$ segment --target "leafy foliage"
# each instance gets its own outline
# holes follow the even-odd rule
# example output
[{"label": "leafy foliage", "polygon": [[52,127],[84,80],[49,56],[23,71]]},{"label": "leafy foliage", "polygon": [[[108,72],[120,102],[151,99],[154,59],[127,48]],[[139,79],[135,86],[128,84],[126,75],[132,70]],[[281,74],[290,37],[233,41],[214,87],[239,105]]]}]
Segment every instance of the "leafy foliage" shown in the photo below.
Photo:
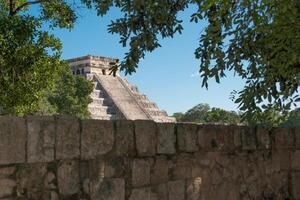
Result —
[{"label": "leafy foliage", "polygon": [[[68,28],[72,28],[76,18],[75,13],[67,3],[59,0],[49,1],[0,0],[0,114],[22,115],[38,113],[41,114],[70,114],[78,117],[85,118],[89,116],[87,105],[91,100],[89,96],[92,90],[92,83],[82,77],[74,77],[71,73],[70,68],[60,59],[61,53],[61,44],[59,40],[46,31],[42,31],[41,27],[44,22],[49,21],[51,27]],[[40,4],[42,11],[39,16],[33,16],[27,13],[29,5]]]},{"label": "leafy foliage", "polygon": [[48,100],[51,106],[55,108],[57,114],[63,114],[75,116],[79,118],[89,118],[90,114],[88,110],[88,106],[92,101],[90,94],[93,90],[93,83],[81,76],[74,76],[70,71],[67,65],[61,76],[58,80],[53,91],[48,95]]},{"label": "leafy foliage", "polygon": [[174,113],[173,117],[174,117],[180,122],[192,122],[214,124],[240,124],[241,122],[240,115],[233,111],[228,111],[218,108],[212,108],[207,104],[198,104],[198,105],[192,108],[186,112],[184,113]]},{"label": "leafy foliage", "polygon": [[[191,15],[190,22],[197,23],[204,21],[208,24],[199,39],[199,46],[195,51],[195,56],[200,62],[200,74],[203,81],[201,86],[208,87],[208,81],[213,78],[219,83],[221,78],[225,77],[227,71],[232,71],[238,76],[245,80],[246,84],[242,90],[233,93],[233,99],[243,113],[242,117],[250,122],[264,120],[266,115],[271,116],[275,113],[279,113],[280,118],[271,118],[277,124],[288,115],[288,110],[293,106],[297,106],[296,102],[300,101],[298,90],[300,79],[300,0],[275,0],[262,0],[258,1],[248,0],[231,1],[219,0],[94,0],[81,0],[80,2],[90,8],[94,8],[100,16],[105,15],[111,7],[115,7],[121,10],[123,16],[111,22],[108,28],[109,32],[120,36],[120,45],[129,46],[129,50],[124,59],[120,64],[120,68],[130,74],[134,72],[138,66],[139,60],[144,57],[147,52],[151,52],[160,47],[159,39],[170,38],[183,32],[182,21],[177,14],[190,6],[197,6],[197,11]],[[37,27],[43,22],[48,21],[52,27],[67,28],[72,28],[76,18],[75,8],[67,1],[61,0],[38,0],[34,1],[18,0],[0,0],[0,16],[18,17],[23,19],[31,17],[25,14],[31,5],[37,4],[41,9],[41,14],[33,19],[39,23],[33,29],[25,29],[25,36],[12,37],[13,31],[8,34],[11,45],[15,44],[13,40],[20,40],[26,36],[26,30],[34,30],[30,36],[32,43],[36,44],[40,37],[45,49],[50,48],[55,52],[60,51],[56,44],[53,48],[54,38],[44,33],[40,35]],[[3,42],[7,36],[0,33],[1,47],[7,48]],[[18,29],[19,22],[15,21],[14,28]],[[117,70],[117,65],[113,65],[112,70]],[[9,27],[5,25],[7,27],[2,27],[2,31]],[[39,64],[48,62],[41,60]],[[55,54],[47,55],[52,58]],[[2,57],[0,65],[4,62]],[[27,22],[29,28],[31,23]]]},{"label": "leafy foliage", "polygon": [[38,101],[42,96],[43,90],[46,88],[51,88],[59,72],[59,68],[61,64],[59,60],[61,44],[57,39],[45,32],[37,30],[40,26],[39,21],[29,16],[16,16],[12,17],[0,15],[0,45],[1,49],[0,54],[0,105],[4,113],[17,114],[24,114],[33,112],[37,110]]},{"label": "leafy foliage", "polygon": [[285,115],[294,103],[300,101],[298,90],[300,79],[300,4],[300,0],[278,0],[274,1],[266,0],[255,1],[251,0],[228,1],[220,0],[172,0],[168,1],[160,0],[135,0],[131,1],[119,0],[82,0],[90,7],[95,7],[99,15],[104,15],[113,6],[119,8],[125,14],[110,24],[109,29],[111,33],[120,35],[120,43],[124,46],[128,46],[131,48],[119,66],[128,73],[134,73],[140,59],[144,57],[146,52],[150,52],[160,47],[159,38],[173,37],[177,33],[181,33],[183,29],[182,22],[178,17],[178,13],[185,10],[188,6],[195,5],[198,9],[191,17],[191,22],[198,23],[205,20],[208,24],[200,37],[199,46],[195,51],[195,57],[200,60],[200,73],[203,80],[202,86],[208,87],[208,80],[213,78],[218,82],[225,76],[227,71],[232,71],[238,76],[245,80],[246,84],[242,90],[234,94],[234,99],[243,113],[243,118],[254,121],[261,120],[264,116],[264,111],[269,112],[275,111]]}]

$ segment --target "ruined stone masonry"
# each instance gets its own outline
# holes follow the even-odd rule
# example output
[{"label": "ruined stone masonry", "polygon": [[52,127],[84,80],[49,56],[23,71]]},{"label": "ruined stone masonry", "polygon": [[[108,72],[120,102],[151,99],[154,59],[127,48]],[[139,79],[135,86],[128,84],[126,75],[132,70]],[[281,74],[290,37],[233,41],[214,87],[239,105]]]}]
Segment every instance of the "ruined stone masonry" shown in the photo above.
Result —
[{"label": "ruined stone masonry", "polygon": [[225,126],[170,123],[156,123],[150,120],[139,120],[135,121],[127,120],[120,121],[108,120],[79,120],[65,116],[20,118],[8,117],[0,117],[0,200],[241,200],[285,200],[300,200],[300,128],[286,129],[277,128],[270,132],[263,129],[237,126]]},{"label": "ruined stone masonry", "polygon": [[89,110],[93,119],[101,119],[105,120],[116,119],[122,119],[135,120],[140,119],[153,120],[159,122],[175,122],[175,118],[171,117],[168,117],[166,112],[159,110],[156,104],[149,101],[146,95],[139,93],[137,87],[129,84],[127,80],[119,75],[118,73],[114,76],[109,74],[109,68],[111,67],[111,63],[117,63],[116,59],[106,58],[107,57],[91,56],[86,56],[67,60],[72,70],[74,75],[81,75],[93,81],[95,86],[91,96],[93,101],[89,106]]}]

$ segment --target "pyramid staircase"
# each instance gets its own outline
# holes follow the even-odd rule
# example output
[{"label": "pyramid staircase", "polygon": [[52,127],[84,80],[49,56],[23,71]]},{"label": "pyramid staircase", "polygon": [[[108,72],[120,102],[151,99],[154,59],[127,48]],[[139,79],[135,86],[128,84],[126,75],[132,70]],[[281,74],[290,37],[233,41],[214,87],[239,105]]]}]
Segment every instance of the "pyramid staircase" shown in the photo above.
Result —
[{"label": "pyramid staircase", "polygon": [[91,92],[92,103],[88,104],[88,108],[91,114],[91,118],[93,119],[110,120],[118,119],[119,118],[118,114],[117,109],[113,103],[99,83],[94,79],[94,75],[90,74],[87,74],[87,78],[92,81],[94,85],[94,89],[92,93]]}]

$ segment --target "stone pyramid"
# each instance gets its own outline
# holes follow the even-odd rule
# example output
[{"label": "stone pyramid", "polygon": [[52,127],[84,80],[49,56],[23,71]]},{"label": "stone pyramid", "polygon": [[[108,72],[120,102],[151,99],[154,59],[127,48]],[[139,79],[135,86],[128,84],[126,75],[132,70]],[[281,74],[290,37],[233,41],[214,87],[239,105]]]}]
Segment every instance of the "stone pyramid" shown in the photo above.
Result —
[{"label": "stone pyramid", "polygon": [[93,101],[89,106],[89,110],[93,119],[115,120],[120,119],[124,119],[135,120],[139,119],[148,120],[153,120],[157,122],[172,122],[176,121],[174,117],[169,117],[165,111],[160,110],[156,104],[149,101],[146,95],[140,93],[137,87],[131,84],[117,73],[116,76],[109,75],[110,64],[118,61],[115,59],[103,57],[87,55],[87,56],[66,60],[69,64],[72,70],[74,75],[80,75],[84,76],[88,79],[93,81],[94,85],[94,89],[91,95]]}]

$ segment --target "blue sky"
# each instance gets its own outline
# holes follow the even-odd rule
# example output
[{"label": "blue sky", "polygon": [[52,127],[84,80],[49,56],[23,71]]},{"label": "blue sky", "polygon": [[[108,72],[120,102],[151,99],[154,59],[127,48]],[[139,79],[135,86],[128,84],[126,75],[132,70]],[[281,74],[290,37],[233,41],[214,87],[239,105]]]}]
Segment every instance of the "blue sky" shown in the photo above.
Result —
[{"label": "blue sky", "polygon": [[[161,41],[162,47],[146,55],[145,59],[140,62],[139,67],[136,73],[127,77],[130,83],[137,85],[140,91],[148,96],[150,100],[156,102],[160,108],[165,110],[170,114],[177,112],[184,112],[190,108],[200,103],[207,103],[212,107],[218,107],[230,110],[237,110],[237,105],[232,102],[229,98],[231,90],[238,90],[243,87],[243,83],[238,77],[234,77],[232,73],[227,73],[227,78],[221,80],[221,84],[217,84],[214,80],[210,81],[208,90],[201,87],[201,79],[197,74],[199,67],[199,60],[194,59],[194,51],[198,45],[198,41],[201,31],[205,28],[204,23],[194,24],[189,23],[189,17],[192,12],[192,8],[186,12],[179,15],[184,21],[184,30],[182,35],[178,35],[174,38]],[[119,44],[118,35],[112,35],[107,32],[107,25],[119,15],[118,11],[112,10],[103,18],[97,17],[95,12],[83,9],[78,11],[80,16],[77,21],[72,31],[55,29],[53,33],[60,38],[63,44],[63,58],[66,59],[90,54],[118,58],[122,59],[126,50]]]}]

